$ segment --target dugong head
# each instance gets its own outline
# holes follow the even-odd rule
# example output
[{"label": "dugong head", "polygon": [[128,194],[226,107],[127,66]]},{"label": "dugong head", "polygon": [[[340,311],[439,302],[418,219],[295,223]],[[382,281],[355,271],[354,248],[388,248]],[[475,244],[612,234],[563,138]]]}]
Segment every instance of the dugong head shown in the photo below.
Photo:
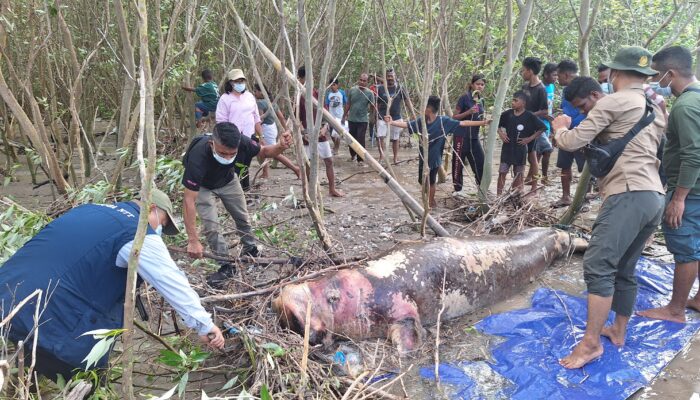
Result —
[{"label": "dugong head", "polygon": [[313,345],[322,343],[330,346],[334,335],[342,336],[361,337],[368,332],[372,325],[367,307],[367,301],[373,292],[371,283],[359,272],[350,270],[343,270],[317,280],[285,286],[281,291],[278,297],[272,301],[272,308],[280,317],[281,324],[303,336],[307,317],[306,310],[310,306],[309,327],[309,342]]}]

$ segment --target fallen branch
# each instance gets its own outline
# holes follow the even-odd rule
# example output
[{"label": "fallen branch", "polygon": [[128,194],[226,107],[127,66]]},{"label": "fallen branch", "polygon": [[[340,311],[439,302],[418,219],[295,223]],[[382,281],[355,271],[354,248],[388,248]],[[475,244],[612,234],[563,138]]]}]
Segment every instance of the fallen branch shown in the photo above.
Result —
[{"label": "fallen branch", "polygon": [[295,284],[318,277],[326,273],[349,268],[358,264],[360,262],[350,262],[350,263],[332,266],[290,281],[280,283],[267,288],[254,291],[234,294],[218,295],[207,296],[200,299],[202,303],[209,303],[213,302],[238,300],[244,298],[258,296],[268,294],[286,285]]},{"label": "fallen branch", "polygon": [[139,329],[144,333],[157,341],[167,348],[169,350],[176,354],[179,352],[175,348],[168,343],[162,338],[153,332],[145,326],[138,321],[139,320],[134,319],[133,321],[135,326]]},{"label": "fallen branch", "polygon": [[[294,264],[299,264],[302,260],[294,257],[284,258],[265,258],[259,257],[259,258],[247,256],[237,257],[230,257],[220,256],[207,252],[203,252],[203,258],[211,259],[216,261],[238,263],[265,264],[275,264],[279,265]],[[354,262],[362,260],[365,257],[354,257],[343,260],[334,258],[330,258],[330,261],[337,265],[341,265],[349,260]],[[187,249],[169,245],[167,247],[169,251],[184,254],[188,254]]]}]

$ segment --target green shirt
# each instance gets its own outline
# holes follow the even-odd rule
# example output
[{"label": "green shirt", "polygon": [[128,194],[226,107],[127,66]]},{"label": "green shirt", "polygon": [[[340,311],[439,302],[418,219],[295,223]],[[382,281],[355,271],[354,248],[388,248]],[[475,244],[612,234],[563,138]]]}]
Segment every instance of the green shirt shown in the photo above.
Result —
[{"label": "green shirt", "polygon": [[372,91],[367,88],[361,88],[357,86],[353,86],[349,91],[347,96],[350,107],[348,113],[347,120],[350,122],[369,122],[368,109],[369,105],[374,103],[374,95]]},{"label": "green shirt", "polygon": [[[674,102],[670,113],[667,132],[667,141],[664,149],[663,162],[664,171],[668,178],[668,191],[672,190],[679,186],[690,189],[690,194],[700,195],[700,148],[700,92],[686,91]],[[689,87],[700,89],[700,81],[690,85]]]},{"label": "green shirt", "polygon": [[200,85],[195,88],[195,94],[202,99],[202,101],[207,109],[207,111],[214,112],[216,111],[218,101],[219,97],[217,85],[213,81],[209,81]]}]

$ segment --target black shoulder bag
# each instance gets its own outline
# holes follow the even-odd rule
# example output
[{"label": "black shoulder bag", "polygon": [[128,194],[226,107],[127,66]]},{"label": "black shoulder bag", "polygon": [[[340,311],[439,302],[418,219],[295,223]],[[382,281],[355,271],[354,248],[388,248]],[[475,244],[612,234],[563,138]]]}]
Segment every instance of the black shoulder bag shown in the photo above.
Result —
[{"label": "black shoulder bag", "polygon": [[641,119],[621,138],[612,140],[604,144],[597,138],[583,148],[583,149],[590,172],[595,177],[600,178],[606,175],[610,172],[626,146],[636,135],[640,131],[650,124],[656,118],[651,101],[647,96],[646,99],[645,111]]}]

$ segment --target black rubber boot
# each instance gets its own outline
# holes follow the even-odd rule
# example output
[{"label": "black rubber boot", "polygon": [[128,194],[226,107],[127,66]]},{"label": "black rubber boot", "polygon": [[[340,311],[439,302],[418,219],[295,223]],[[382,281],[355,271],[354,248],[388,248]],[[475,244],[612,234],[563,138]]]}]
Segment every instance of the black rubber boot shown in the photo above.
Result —
[{"label": "black rubber boot", "polygon": [[222,287],[224,282],[233,277],[235,273],[235,265],[228,263],[222,264],[218,271],[211,274],[207,277],[207,283],[212,287],[218,289]]}]

